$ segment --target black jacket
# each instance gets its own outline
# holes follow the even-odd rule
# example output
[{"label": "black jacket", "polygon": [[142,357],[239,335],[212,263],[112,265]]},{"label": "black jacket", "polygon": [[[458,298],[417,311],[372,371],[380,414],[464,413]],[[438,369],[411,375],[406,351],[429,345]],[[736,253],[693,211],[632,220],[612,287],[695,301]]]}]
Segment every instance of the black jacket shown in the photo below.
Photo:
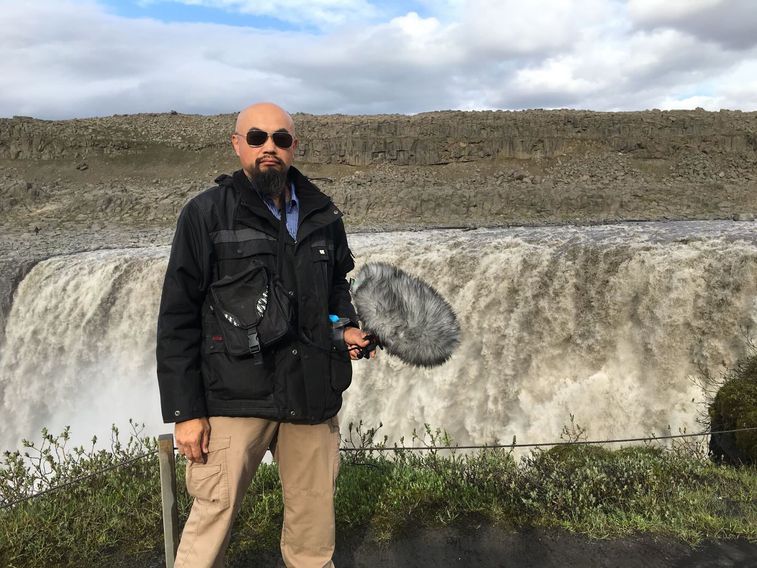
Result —
[{"label": "black jacket", "polygon": [[275,273],[280,226],[241,170],[215,179],[218,185],[190,200],[180,214],[163,287],[157,330],[157,367],[163,417],[167,423],[208,416],[251,416],[283,421],[318,423],[335,415],[341,407],[341,393],[351,384],[351,363],[346,350],[333,344],[329,313],[357,321],[345,275],[354,267],[339,209],[293,166],[289,175],[296,188],[300,211],[296,242],[284,230],[286,245],[281,278],[296,316],[292,331],[281,341],[263,350],[261,366],[250,356],[237,357],[227,353],[221,328],[209,306],[207,291],[212,282],[247,269],[253,261],[261,261]]}]

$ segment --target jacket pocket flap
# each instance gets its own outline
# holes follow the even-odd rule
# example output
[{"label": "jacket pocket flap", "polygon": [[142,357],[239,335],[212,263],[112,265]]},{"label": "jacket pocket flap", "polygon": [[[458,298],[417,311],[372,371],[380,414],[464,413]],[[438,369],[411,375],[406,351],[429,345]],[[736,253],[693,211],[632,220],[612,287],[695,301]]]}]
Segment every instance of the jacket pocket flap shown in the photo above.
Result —
[{"label": "jacket pocket flap", "polygon": [[214,246],[215,253],[218,259],[242,258],[262,254],[276,254],[275,242],[267,239],[254,239],[245,241],[235,242],[216,243]]}]

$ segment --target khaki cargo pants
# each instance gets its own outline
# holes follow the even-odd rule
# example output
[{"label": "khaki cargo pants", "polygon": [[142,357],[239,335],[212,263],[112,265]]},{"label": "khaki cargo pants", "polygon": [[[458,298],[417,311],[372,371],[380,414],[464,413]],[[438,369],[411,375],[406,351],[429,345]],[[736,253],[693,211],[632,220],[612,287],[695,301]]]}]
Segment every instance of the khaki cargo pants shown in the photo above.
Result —
[{"label": "khaki cargo pants", "polygon": [[232,525],[244,496],[265,453],[270,447],[278,464],[284,499],[284,516],[281,537],[281,552],[287,568],[333,568],[332,557],[335,545],[334,491],[339,465],[339,431],[336,417],[317,425],[281,423],[257,418],[227,417],[210,417],[211,431],[207,464],[189,464],[187,468],[187,490],[195,500],[183,531],[175,564],[176,568],[222,567]]}]

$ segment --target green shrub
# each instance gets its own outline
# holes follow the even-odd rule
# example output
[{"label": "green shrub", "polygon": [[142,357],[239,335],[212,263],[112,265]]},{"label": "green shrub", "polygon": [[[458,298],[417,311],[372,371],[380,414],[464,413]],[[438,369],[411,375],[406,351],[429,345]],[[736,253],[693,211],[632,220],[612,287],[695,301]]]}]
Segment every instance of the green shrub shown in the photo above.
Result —
[{"label": "green shrub", "polygon": [[[155,440],[139,437],[136,425],[132,424],[133,433],[125,445],[120,442],[118,431],[114,426],[110,448],[97,450],[93,439],[91,447],[68,447],[69,429],[55,437],[45,430],[40,445],[24,441],[24,452],[5,452],[0,471],[0,564],[8,567],[57,566],[89,566],[112,565],[117,558],[153,555],[162,538],[159,470]],[[50,493],[33,496],[46,491]]]},{"label": "green shrub", "polygon": [[[734,369],[727,374],[724,382],[718,391],[709,407],[708,412],[712,431],[732,430],[744,428],[757,427],[757,355],[753,355],[738,362]],[[711,435],[710,450],[714,460],[732,464],[757,464],[757,430],[745,431]]]}]

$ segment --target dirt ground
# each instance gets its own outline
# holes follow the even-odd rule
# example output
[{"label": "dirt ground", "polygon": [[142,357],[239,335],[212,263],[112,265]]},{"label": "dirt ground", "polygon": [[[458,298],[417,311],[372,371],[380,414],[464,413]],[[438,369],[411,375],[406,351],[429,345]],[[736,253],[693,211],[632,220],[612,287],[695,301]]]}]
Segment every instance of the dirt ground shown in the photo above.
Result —
[{"label": "dirt ground", "polygon": [[[504,532],[496,528],[483,526],[478,528],[459,528],[427,529],[384,544],[369,543],[360,537],[338,540],[334,563],[337,568],[444,568],[461,567],[494,568],[757,568],[757,544],[745,540],[725,541],[706,541],[695,548],[676,540],[644,535],[621,539],[596,540],[562,531],[541,529],[518,532]],[[283,566],[276,552],[264,558],[238,558],[230,565],[235,567],[270,566]]]},{"label": "dirt ground", "polygon": [[[643,568],[757,568],[757,543],[742,539],[723,541],[705,541],[695,547],[671,538],[648,535],[639,535],[627,538],[598,540],[556,529],[537,529],[515,532],[506,532],[490,526],[475,527],[424,529],[380,545],[360,534],[345,538],[337,535],[337,548],[334,558],[335,568]],[[237,557],[227,563],[230,568],[285,568],[277,549],[266,553]],[[137,558],[107,559],[101,566],[112,568],[160,568],[165,566],[164,557],[151,556]]]}]

